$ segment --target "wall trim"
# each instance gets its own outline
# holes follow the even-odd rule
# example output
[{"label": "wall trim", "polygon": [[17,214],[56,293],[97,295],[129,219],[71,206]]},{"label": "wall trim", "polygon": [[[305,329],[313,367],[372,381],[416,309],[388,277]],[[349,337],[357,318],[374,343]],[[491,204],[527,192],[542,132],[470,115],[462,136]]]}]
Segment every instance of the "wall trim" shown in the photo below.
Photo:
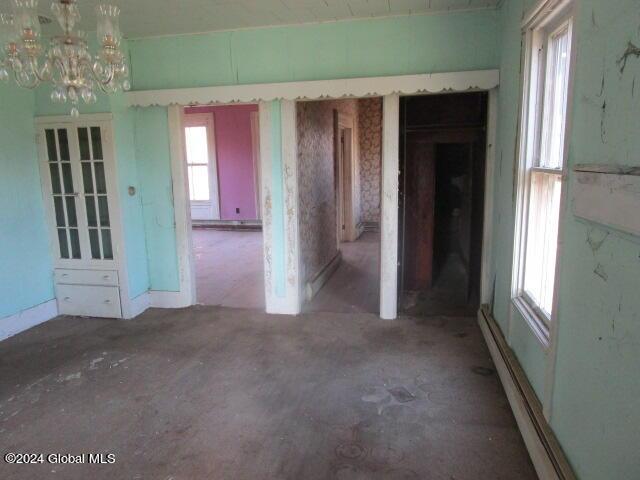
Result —
[{"label": "wall trim", "polygon": [[149,301],[149,308],[162,308],[175,309],[188,307],[194,305],[189,296],[181,292],[161,291],[148,291]]},{"label": "wall trim", "polygon": [[342,254],[339,250],[336,255],[306,284],[306,297],[307,301],[311,301],[320,290],[323,287],[340,265],[342,258]]},{"label": "wall trim", "polygon": [[148,291],[130,300],[130,306],[128,314],[123,317],[128,320],[135,318],[146,311],[151,305],[151,299]]},{"label": "wall trim", "polygon": [[194,305],[196,301],[196,284],[191,229],[192,231],[191,207],[188,195],[188,178],[186,162],[186,153],[184,139],[184,117],[183,108],[174,104],[168,110],[168,120],[171,162],[172,188],[174,207],[176,238],[176,248],[178,260],[180,291],[183,297],[179,303],[188,303],[182,306]]},{"label": "wall trim", "polygon": [[380,318],[393,321],[397,316],[398,278],[398,244],[399,166],[399,130],[400,126],[399,107],[399,94],[391,94],[383,97],[383,119],[381,177],[380,253]]},{"label": "wall trim", "polygon": [[181,105],[198,105],[240,103],[255,103],[259,101],[286,100],[311,100],[329,98],[384,96],[394,94],[402,94],[406,95],[460,91],[490,90],[497,87],[499,82],[499,70],[476,70],[476,71],[373,77],[343,79],[253,84],[136,91],[125,93],[128,106],[139,107]]},{"label": "wall trim", "polygon": [[0,319],[0,341],[4,340],[58,316],[57,302],[55,298],[48,301],[30,308],[26,309],[14,314]]},{"label": "wall trim", "polygon": [[539,478],[547,480],[576,480],[575,475],[559,443],[545,418],[542,407],[519,362],[507,343],[498,325],[489,310],[488,305],[483,305],[478,312],[478,321],[511,407],[520,431],[534,466]]}]

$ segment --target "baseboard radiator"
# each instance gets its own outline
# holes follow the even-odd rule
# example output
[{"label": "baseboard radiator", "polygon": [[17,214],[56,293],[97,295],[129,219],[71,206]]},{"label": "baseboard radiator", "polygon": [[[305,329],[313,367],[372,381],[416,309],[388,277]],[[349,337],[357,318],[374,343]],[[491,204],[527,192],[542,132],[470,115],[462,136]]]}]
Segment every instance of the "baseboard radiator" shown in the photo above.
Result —
[{"label": "baseboard radiator", "polygon": [[519,362],[510,348],[491,313],[488,306],[483,305],[478,312],[478,319],[484,337],[489,349],[519,428],[539,478],[543,480],[576,480],[575,475],[561,447],[543,414],[542,407]]},{"label": "baseboard radiator", "polygon": [[306,297],[307,301],[311,301],[324,285],[339,266],[341,261],[341,253],[339,250],[338,252],[331,261],[326,264],[306,285]]}]

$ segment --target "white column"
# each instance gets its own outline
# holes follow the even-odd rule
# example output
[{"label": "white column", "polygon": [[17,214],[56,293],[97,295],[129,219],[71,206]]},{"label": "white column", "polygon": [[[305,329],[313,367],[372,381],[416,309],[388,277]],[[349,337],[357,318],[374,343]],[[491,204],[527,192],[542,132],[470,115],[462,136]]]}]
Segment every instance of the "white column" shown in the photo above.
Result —
[{"label": "white column", "polygon": [[262,178],[262,200],[264,259],[264,270],[266,309],[268,313],[287,314],[299,314],[300,307],[298,210],[296,123],[296,107],[294,101],[285,101],[260,102],[259,110],[260,120],[260,155]]},{"label": "white column", "polygon": [[382,167],[381,216],[381,253],[380,276],[380,318],[394,320],[397,316],[397,306],[398,286],[397,282],[398,262],[398,187],[399,165],[399,94],[391,94],[383,97],[383,138]]}]

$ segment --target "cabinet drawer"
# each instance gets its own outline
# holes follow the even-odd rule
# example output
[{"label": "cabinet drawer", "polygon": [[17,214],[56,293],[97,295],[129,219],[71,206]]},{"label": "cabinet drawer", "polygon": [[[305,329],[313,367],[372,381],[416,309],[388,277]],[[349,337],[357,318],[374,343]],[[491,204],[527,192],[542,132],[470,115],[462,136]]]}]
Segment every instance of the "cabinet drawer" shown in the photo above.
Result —
[{"label": "cabinet drawer", "polygon": [[64,269],[56,269],[54,273],[55,281],[56,284],[85,285],[118,286],[119,282],[117,271],[105,270],[86,270]]},{"label": "cabinet drawer", "polygon": [[59,311],[60,314],[83,316],[114,318],[122,318],[121,310],[119,288],[115,287],[74,285],[70,285],[56,284],[56,294]]}]

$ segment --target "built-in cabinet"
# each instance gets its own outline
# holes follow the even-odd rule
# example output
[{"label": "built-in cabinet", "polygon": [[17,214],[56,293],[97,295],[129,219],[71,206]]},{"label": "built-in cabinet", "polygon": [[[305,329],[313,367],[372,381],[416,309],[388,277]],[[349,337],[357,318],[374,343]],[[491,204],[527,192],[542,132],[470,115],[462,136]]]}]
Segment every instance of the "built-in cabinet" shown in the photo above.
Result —
[{"label": "built-in cabinet", "polygon": [[111,121],[105,116],[91,116],[86,118],[39,118],[37,122],[42,185],[48,219],[54,267],[53,275],[59,314],[122,318],[121,291],[121,263],[123,254]]}]

